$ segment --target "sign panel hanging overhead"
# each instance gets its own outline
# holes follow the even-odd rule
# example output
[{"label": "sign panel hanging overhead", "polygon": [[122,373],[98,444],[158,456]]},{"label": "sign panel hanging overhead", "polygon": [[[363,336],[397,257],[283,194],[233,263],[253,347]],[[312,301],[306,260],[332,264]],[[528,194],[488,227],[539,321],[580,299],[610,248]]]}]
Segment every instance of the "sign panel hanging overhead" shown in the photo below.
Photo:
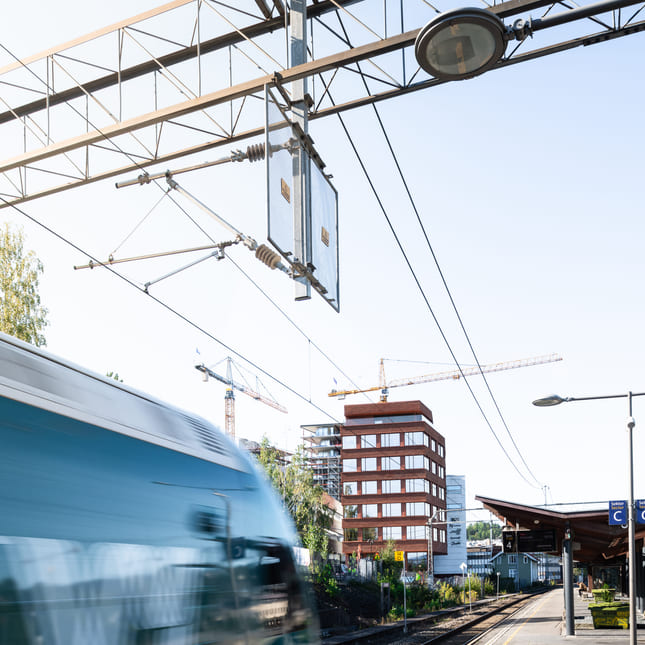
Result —
[{"label": "sign panel hanging overhead", "polygon": [[609,525],[623,525],[627,524],[627,502],[623,500],[618,501],[609,501]]},{"label": "sign panel hanging overhead", "polygon": [[502,539],[504,553],[515,553],[550,552],[557,551],[556,533],[554,529],[536,529],[538,530],[518,531],[504,531]]}]

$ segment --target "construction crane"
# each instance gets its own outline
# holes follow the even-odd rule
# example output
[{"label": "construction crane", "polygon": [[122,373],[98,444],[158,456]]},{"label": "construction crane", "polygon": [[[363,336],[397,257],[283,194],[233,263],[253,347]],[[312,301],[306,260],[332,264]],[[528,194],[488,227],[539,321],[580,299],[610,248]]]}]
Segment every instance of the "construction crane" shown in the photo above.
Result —
[{"label": "construction crane", "polygon": [[385,376],[384,359],[380,358],[379,371],[379,385],[363,389],[343,390],[332,390],[327,396],[343,398],[348,395],[381,390],[380,401],[386,403],[390,388],[431,382],[450,379],[456,380],[464,376],[469,376],[542,364],[560,361],[563,359],[557,354],[551,354],[537,357],[483,365],[479,367],[471,367],[453,371],[447,371],[406,378],[397,379],[387,382]]},{"label": "construction crane", "polygon": [[234,380],[232,373],[234,364],[230,356],[223,360],[227,360],[226,376],[222,376],[203,364],[195,365],[195,368],[203,373],[203,380],[206,382],[211,377],[223,383],[227,386],[224,400],[225,406],[225,433],[233,438],[235,437],[235,400],[234,389],[246,394],[252,398],[284,413],[287,413],[287,409],[273,399],[259,393],[261,383],[256,376],[256,390],[246,385]]}]

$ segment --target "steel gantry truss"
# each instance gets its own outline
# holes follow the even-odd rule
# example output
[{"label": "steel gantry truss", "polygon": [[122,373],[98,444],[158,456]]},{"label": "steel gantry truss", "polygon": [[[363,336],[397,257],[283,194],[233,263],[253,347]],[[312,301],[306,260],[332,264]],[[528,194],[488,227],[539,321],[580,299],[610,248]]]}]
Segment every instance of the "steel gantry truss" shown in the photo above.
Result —
[{"label": "steel gantry truss", "polygon": [[[266,85],[276,86],[288,105],[292,83],[308,78],[309,121],[446,82],[427,75],[417,64],[411,49],[420,30],[437,12],[452,9],[454,5],[436,9],[425,0],[402,0],[397,5],[356,0],[318,0],[307,6],[309,62],[291,66],[289,45],[289,12],[281,0],[239,0],[231,4],[209,0],[174,0],[157,8],[20,61],[5,51],[0,72],[0,125],[4,154],[0,162],[0,208],[133,171],[144,172],[146,168],[262,135],[264,126],[263,93]],[[484,7],[508,23],[515,21],[531,38],[520,38],[494,67],[499,68],[570,49],[637,33],[645,29],[643,3],[621,0],[577,7],[563,0],[556,3],[545,0],[509,0]],[[544,28],[569,23],[564,41],[562,31]],[[529,29],[532,21],[544,23],[539,31]]]}]

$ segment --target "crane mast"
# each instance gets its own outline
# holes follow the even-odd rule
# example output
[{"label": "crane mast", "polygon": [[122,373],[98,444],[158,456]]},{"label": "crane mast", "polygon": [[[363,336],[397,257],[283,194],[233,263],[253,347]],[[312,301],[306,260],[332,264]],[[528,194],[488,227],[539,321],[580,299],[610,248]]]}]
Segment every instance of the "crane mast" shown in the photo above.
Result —
[{"label": "crane mast", "polygon": [[258,384],[256,391],[248,386],[233,379],[232,371],[233,363],[231,356],[226,358],[227,363],[226,376],[217,373],[203,364],[195,365],[195,368],[203,374],[203,380],[206,381],[211,377],[223,383],[227,386],[224,400],[225,408],[225,423],[224,425],[226,434],[235,439],[235,390],[242,392],[250,397],[284,413],[287,413],[287,409],[276,401],[266,396],[262,395],[259,391],[259,379],[255,378]]},{"label": "crane mast", "polygon": [[482,365],[478,367],[470,367],[459,370],[446,371],[405,378],[395,379],[387,383],[385,375],[384,358],[379,359],[379,385],[362,389],[344,390],[332,390],[327,396],[343,398],[348,395],[376,391],[381,391],[380,401],[386,403],[390,388],[452,379],[457,380],[463,377],[481,374],[561,361],[562,357],[555,353],[536,357]]}]

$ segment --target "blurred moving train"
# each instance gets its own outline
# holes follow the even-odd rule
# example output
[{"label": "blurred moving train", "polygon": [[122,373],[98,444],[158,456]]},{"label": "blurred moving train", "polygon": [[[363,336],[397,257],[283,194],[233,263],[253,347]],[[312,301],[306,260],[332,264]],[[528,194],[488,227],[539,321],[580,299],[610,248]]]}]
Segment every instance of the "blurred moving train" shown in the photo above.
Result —
[{"label": "blurred moving train", "polygon": [[265,480],[247,456],[212,425],[107,378],[98,376],[6,335],[0,334],[0,645],[205,645],[211,643],[310,643],[319,641],[316,616],[292,555],[297,536]]}]

